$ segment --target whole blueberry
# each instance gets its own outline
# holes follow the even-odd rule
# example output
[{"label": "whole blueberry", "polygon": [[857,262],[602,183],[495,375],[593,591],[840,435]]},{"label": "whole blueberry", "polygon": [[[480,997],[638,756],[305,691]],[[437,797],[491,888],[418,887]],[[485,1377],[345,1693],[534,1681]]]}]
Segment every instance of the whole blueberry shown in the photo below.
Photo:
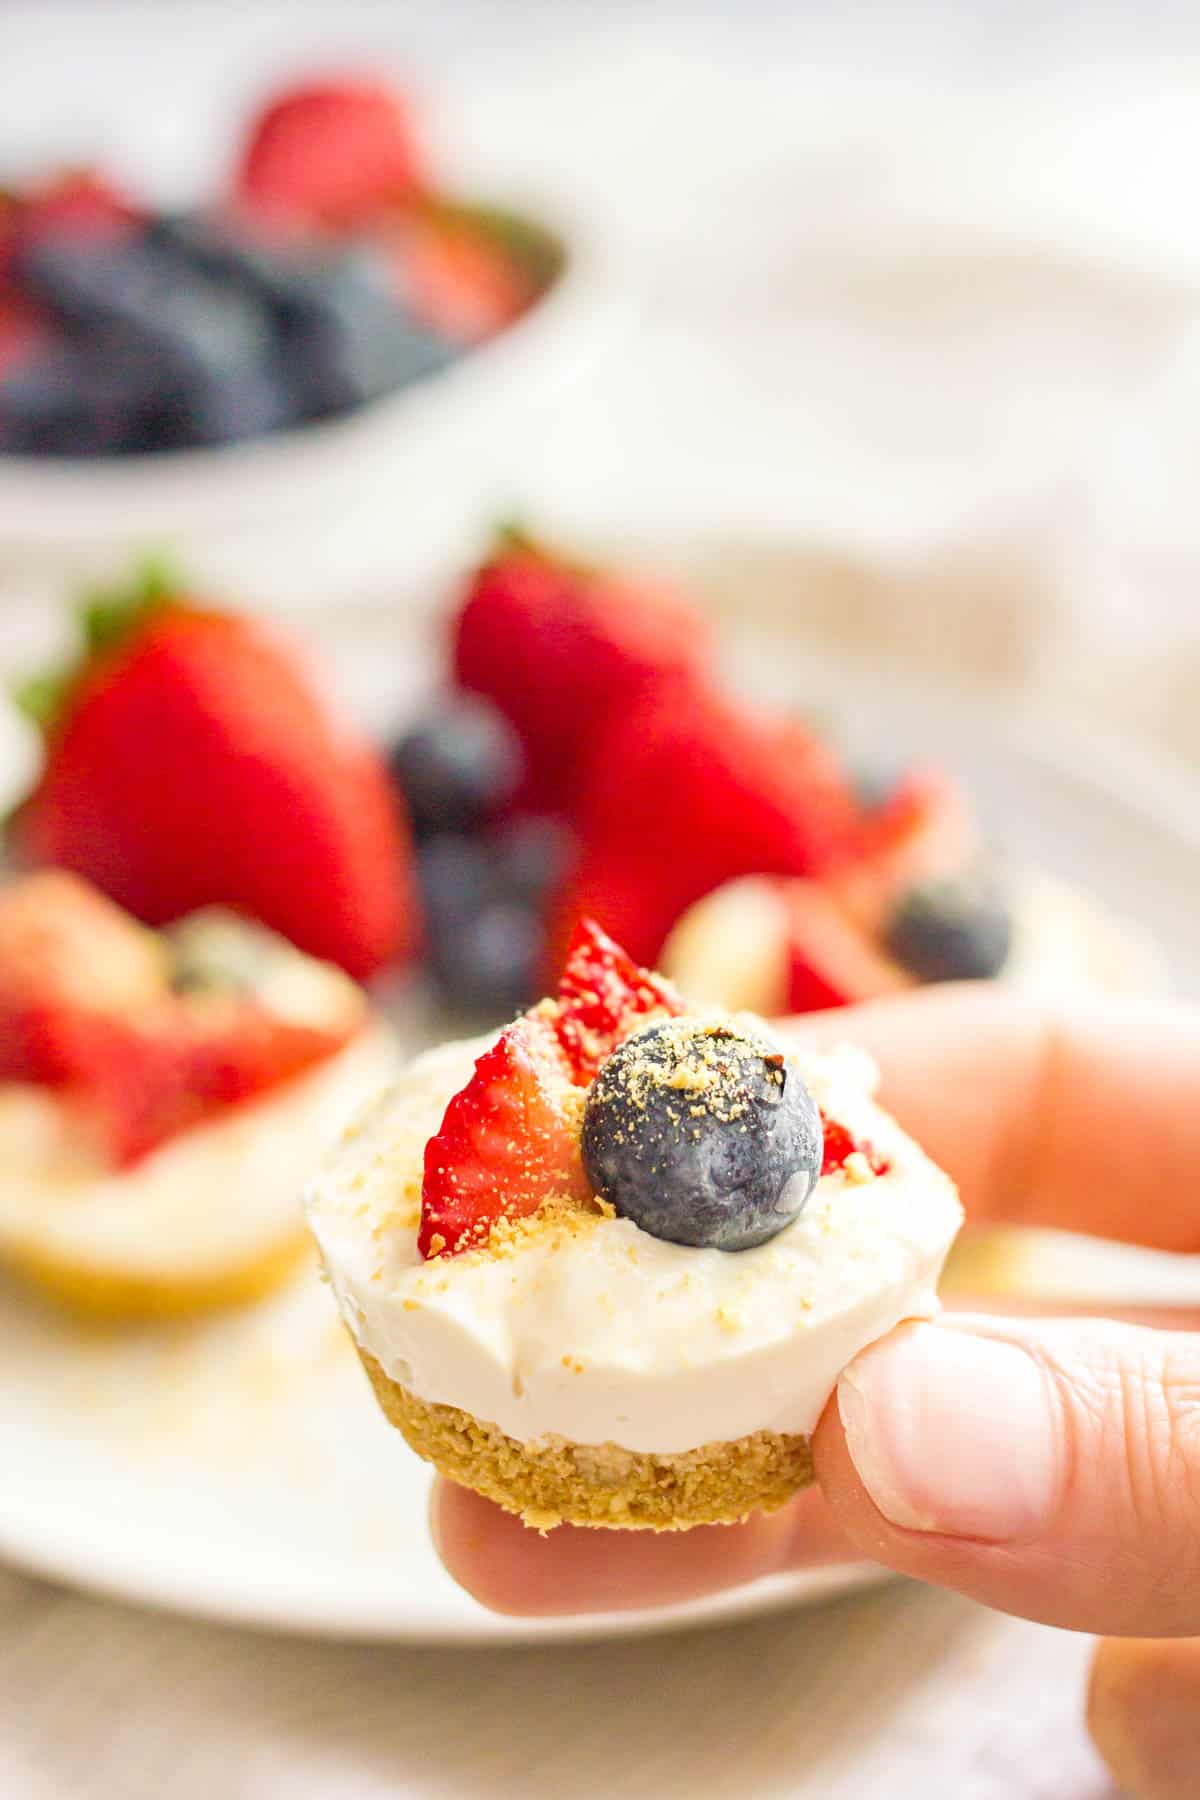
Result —
[{"label": "whole blueberry", "polygon": [[573,833],[560,821],[541,815],[527,815],[513,820],[499,829],[488,840],[496,859],[500,884],[506,893],[532,906],[540,906],[548,892],[558,887],[575,856],[577,847]]},{"label": "whole blueberry", "polygon": [[978,868],[912,889],[901,901],[885,930],[885,946],[894,958],[922,982],[993,978],[1001,972],[1011,951],[1013,932],[1011,912],[1003,888],[993,870]]},{"label": "whole blueberry", "polygon": [[649,1026],[628,1039],[601,1068],[587,1100],[582,1133],[583,1164],[592,1187],[623,1216],[658,1238],[685,1245],[735,1251],[760,1246],[798,1217],[819,1178],[824,1140],[818,1108],[793,1065],[771,1041],[722,1023],[677,1019]]},{"label": "whole blueberry", "polygon": [[478,839],[447,833],[431,837],[418,844],[416,867],[424,914],[429,962],[440,985],[452,975],[464,932],[483,910],[501,897],[497,885],[493,860]]},{"label": "whole blueberry", "polygon": [[480,699],[463,695],[447,697],[440,706],[415,724],[396,745],[390,757],[392,770],[407,802],[416,832],[421,836],[433,833],[471,831],[512,798],[523,776],[523,759],[519,741],[507,719]]},{"label": "whole blueberry", "polygon": [[273,304],[282,344],[313,415],[337,413],[390,392],[443,368],[457,356],[456,348],[407,313],[397,295],[392,271],[380,250],[360,244],[309,258],[280,271],[274,285]]},{"label": "whole blueberry", "polygon": [[451,954],[439,958],[434,970],[442,997],[458,1011],[492,1021],[509,1017],[530,1005],[537,998],[539,972],[544,949],[543,931],[534,911],[513,901],[499,900],[486,905],[460,928]]},{"label": "whole blueberry", "polygon": [[0,449],[11,453],[71,457],[92,457],[135,449],[156,403],[156,372],[124,344],[111,348],[99,342],[90,345],[64,342],[37,353],[0,376]]},{"label": "whole blueberry", "polygon": [[157,447],[221,445],[254,438],[297,421],[300,416],[284,373],[269,360],[235,370],[203,369],[176,377],[163,391],[159,402]]},{"label": "whole blueberry", "polygon": [[457,356],[456,348],[412,316],[397,293],[394,269],[384,251],[369,244],[289,243],[264,239],[231,222],[200,213],[160,216],[153,229],[157,239],[191,267],[265,307],[274,330],[276,348],[298,416],[320,417],[345,411],[443,367]]}]

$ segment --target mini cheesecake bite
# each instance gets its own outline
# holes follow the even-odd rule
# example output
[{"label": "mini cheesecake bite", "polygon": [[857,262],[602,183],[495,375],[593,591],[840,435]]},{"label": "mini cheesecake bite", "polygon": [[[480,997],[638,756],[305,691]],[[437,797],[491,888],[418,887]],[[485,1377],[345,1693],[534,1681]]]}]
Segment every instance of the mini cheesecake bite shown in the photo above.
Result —
[{"label": "mini cheesecake bite", "polygon": [[300,1197],[308,1168],[358,1103],[395,1068],[390,1037],[373,1018],[362,991],[340,971],[301,954],[271,932],[217,910],[194,914],[162,932],[147,930],[73,874],[47,870],[13,882],[0,895],[0,1265],[76,1312],[122,1321],[171,1316],[258,1299],[279,1285],[300,1264],[307,1244]]},{"label": "mini cheesecake bite", "polygon": [[870,1059],[852,1050],[810,1059],[756,1017],[692,1013],[677,993],[585,921],[576,933],[559,990],[497,1035],[426,1052],[348,1128],[308,1192],[309,1217],[335,1294],[384,1414],[437,1469],[543,1529],[559,1524],[677,1530],[778,1507],[812,1479],[810,1436],[842,1368],[860,1349],[903,1319],[935,1311],[937,1278],[962,1216],[953,1186],[873,1101]]}]

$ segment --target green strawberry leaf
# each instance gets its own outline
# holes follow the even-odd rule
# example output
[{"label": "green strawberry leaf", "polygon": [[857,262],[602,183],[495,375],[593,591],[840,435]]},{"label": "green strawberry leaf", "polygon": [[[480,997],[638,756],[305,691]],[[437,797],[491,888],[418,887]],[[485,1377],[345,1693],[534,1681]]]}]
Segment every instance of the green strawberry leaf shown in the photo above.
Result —
[{"label": "green strawberry leaf", "polygon": [[185,590],[184,584],[168,558],[159,553],[145,557],[126,581],[92,589],[82,597],[79,613],[86,654],[97,655],[112,649]]},{"label": "green strawberry leaf", "polygon": [[79,672],[75,666],[67,669],[47,669],[23,678],[14,684],[11,695],[13,702],[19,711],[40,731],[46,732],[62,712],[66,698]]},{"label": "green strawberry leaf", "polygon": [[526,553],[535,555],[543,553],[539,541],[520,518],[508,517],[497,521],[491,531],[495,554]]},{"label": "green strawberry leaf", "polygon": [[49,733],[68,708],[72,694],[94,659],[115,649],[156,614],[174,604],[187,588],[168,558],[157,554],[145,557],[125,581],[90,589],[81,596],[78,608],[81,642],[79,653],[65,661],[20,679],[11,690],[15,706],[44,734]]}]

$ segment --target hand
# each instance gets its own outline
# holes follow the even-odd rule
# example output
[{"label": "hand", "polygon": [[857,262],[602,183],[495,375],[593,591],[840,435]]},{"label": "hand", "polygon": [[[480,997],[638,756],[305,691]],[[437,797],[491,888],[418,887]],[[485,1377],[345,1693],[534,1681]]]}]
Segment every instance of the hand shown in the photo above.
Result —
[{"label": "hand", "polygon": [[[468,1491],[441,1484],[434,1497],[434,1528],[446,1568],[485,1604],[508,1613],[557,1613],[666,1605],[779,1571],[860,1555],[1038,1621],[1111,1635],[1096,1654],[1089,1708],[1090,1729],[1120,1782],[1146,1800],[1200,1795],[1200,1642],[1183,1641],[1200,1633],[1200,1305],[1164,1331],[1105,1320],[946,1315],[935,1323],[908,1323],[862,1353],[844,1373],[813,1438],[818,1486],[775,1515],[673,1535],[559,1529],[543,1539]],[[970,1221],[1054,1226],[1177,1251],[1200,1252],[1200,1016],[1181,1009],[1101,1002],[1056,1015],[996,987],[932,988],[913,997],[796,1022],[795,1033],[814,1045],[842,1039],[867,1045],[883,1068],[883,1102],[959,1183]]]}]

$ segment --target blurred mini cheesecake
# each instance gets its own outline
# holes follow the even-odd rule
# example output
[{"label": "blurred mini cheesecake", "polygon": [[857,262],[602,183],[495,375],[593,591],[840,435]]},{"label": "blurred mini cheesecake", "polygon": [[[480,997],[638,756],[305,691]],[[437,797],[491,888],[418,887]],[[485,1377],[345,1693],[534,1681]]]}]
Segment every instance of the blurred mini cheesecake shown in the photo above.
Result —
[{"label": "blurred mini cheesecake", "polygon": [[697,1011],[585,921],[576,936],[559,990],[497,1035],[426,1052],[346,1130],[308,1191],[309,1217],[338,1303],[385,1415],[442,1474],[487,1496],[541,1530],[562,1522],[608,1528],[683,1529],[778,1507],[812,1479],[811,1434],[846,1362],[901,1320],[935,1312],[937,1279],[962,1217],[954,1187],[874,1101],[871,1062],[857,1051],[804,1059],[758,1018]]},{"label": "blurred mini cheesecake", "polygon": [[908,896],[894,937],[880,939],[864,931],[828,885],[805,879],[751,876],[726,884],[687,909],[664,946],[662,962],[670,977],[705,1004],[781,1017],[882,998],[939,980],[998,979],[1034,995],[1055,996],[1097,992],[1143,994],[1161,990],[1165,977],[1162,957],[1150,934],[1067,883],[1040,871],[1022,870],[1005,878],[1003,898],[995,879],[972,874],[936,881]]},{"label": "blurred mini cheesecake", "polygon": [[146,930],[76,876],[49,870],[12,882],[0,897],[0,1264],[78,1312],[118,1319],[154,1318],[253,1300],[273,1290],[299,1265],[306,1246],[299,1195],[313,1159],[360,1101],[393,1067],[392,1043],[359,988],[338,970],[301,954],[270,932],[226,912],[200,912],[159,933]]},{"label": "blurred mini cheesecake", "polygon": [[1162,957],[1148,933],[1068,884],[1039,871],[1013,870],[988,853],[960,786],[937,770],[909,776],[869,817],[854,855],[813,877],[751,875],[720,885],[685,910],[662,948],[662,967],[698,1002],[781,1017],[874,1000],[934,982],[999,979],[1035,993],[1068,994],[1091,990],[1144,993],[1163,986]]}]

